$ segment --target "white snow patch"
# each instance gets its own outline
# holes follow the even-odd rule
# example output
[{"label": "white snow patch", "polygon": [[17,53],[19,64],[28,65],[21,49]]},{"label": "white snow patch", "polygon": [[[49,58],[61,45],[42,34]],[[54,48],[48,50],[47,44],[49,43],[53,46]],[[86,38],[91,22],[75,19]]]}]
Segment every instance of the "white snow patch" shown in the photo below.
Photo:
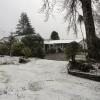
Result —
[{"label": "white snow patch", "polygon": [[72,76],[67,74],[66,66],[67,62],[63,61],[56,61],[40,59],[35,59],[35,57],[32,61],[26,64],[18,65],[1,65],[0,68],[0,100],[100,100],[100,83],[98,82],[96,82],[85,79],[80,78]]},{"label": "white snow patch", "polygon": [[15,57],[5,56],[1,56],[0,58],[0,62],[1,66],[3,64],[19,64],[19,57]]}]

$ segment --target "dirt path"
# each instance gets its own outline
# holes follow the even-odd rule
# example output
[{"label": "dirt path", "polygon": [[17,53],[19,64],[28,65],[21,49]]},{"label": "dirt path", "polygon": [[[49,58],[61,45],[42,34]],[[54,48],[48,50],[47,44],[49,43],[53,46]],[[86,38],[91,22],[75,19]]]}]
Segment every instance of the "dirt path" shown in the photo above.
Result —
[{"label": "dirt path", "polygon": [[46,54],[46,57],[44,58],[51,60],[64,61],[66,61],[65,56],[65,54],[63,53],[57,53],[53,54]]}]

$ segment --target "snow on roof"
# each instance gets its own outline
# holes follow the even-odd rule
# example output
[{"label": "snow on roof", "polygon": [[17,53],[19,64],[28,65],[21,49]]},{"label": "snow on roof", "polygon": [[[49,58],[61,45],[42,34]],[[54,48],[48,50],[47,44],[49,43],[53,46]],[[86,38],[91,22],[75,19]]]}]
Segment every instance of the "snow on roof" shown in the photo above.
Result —
[{"label": "snow on roof", "polygon": [[62,44],[69,43],[73,41],[79,42],[83,39],[79,39],[71,40],[73,39],[70,39],[66,40],[48,40],[44,41],[44,44]]},{"label": "snow on roof", "polygon": [[[21,41],[22,38],[28,35],[16,35],[14,36],[16,40],[17,39],[19,41]],[[9,40],[9,38],[10,36],[6,37],[4,37],[0,39],[0,42],[8,42]],[[34,36],[39,36],[39,34],[30,34]]]},{"label": "snow on roof", "polygon": [[0,42],[7,42],[9,39],[9,37],[4,37],[0,39]]}]

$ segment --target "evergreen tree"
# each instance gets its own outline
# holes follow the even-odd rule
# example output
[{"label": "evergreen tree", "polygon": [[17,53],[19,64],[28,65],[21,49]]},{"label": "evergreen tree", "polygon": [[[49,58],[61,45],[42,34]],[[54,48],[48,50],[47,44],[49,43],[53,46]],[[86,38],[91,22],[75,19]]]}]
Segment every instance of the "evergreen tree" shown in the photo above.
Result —
[{"label": "evergreen tree", "polygon": [[60,39],[58,33],[55,31],[54,30],[51,34],[51,40],[59,40]]},{"label": "evergreen tree", "polygon": [[46,55],[44,55],[43,44],[43,40],[41,36],[39,35],[28,35],[24,37],[23,37],[21,41],[22,41],[23,44],[31,50],[32,54],[33,57],[37,57],[42,58]]},{"label": "evergreen tree", "polygon": [[26,13],[22,13],[21,16],[21,17],[18,24],[17,25],[17,29],[16,34],[20,35],[24,35],[35,34],[35,32],[31,25],[28,17]]}]

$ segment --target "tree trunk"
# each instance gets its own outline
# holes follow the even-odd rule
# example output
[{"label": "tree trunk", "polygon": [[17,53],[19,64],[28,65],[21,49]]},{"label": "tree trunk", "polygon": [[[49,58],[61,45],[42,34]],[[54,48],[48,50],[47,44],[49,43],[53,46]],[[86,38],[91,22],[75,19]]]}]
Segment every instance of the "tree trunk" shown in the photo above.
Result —
[{"label": "tree trunk", "polygon": [[71,58],[72,58],[72,62],[75,62],[75,55],[72,55]]},{"label": "tree trunk", "polygon": [[97,48],[96,43],[96,39],[97,39],[95,30],[94,21],[92,13],[91,0],[80,0],[82,4],[83,16],[85,25],[86,33],[86,38],[88,50],[88,54],[89,58],[97,59],[99,55],[97,54],[99,54]]}]

